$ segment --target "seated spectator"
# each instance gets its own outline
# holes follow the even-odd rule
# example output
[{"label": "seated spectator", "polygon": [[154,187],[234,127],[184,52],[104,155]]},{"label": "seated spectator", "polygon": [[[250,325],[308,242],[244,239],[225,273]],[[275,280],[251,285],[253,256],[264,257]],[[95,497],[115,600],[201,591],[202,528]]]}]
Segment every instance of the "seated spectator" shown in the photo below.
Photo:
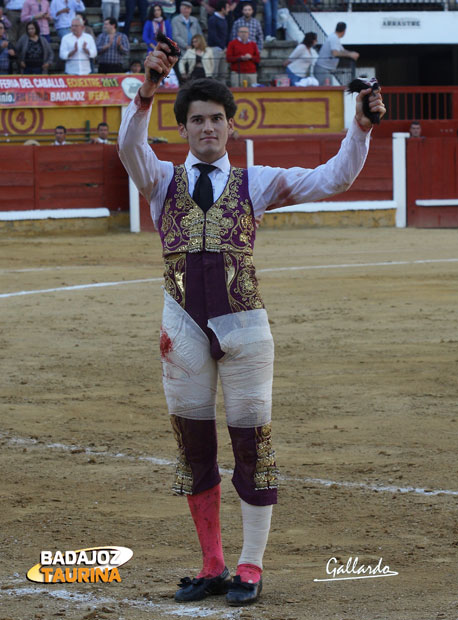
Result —
[{"label": "seated spectator", "polygon": [[208,20],[208,46],[222,50],[226,49],[228,41],[228,23],[226,18],[230,10],[230,6],[227,0],[219,0],[215,11],[212,16]]},{"label": "seated spectator", "polygon": [[143,69],[142,64],[140,60],[132,60],[130,64],[129,70],[128,73],[133,74],[139,74],[143,73]]},{"label": "seated spectator", "polygon": [[26,27],[26,34],[22,35],[16,45],[16,54],[19,64],[21,73],[30,74],[37,74],[48,73],[49,65],[53,62],[54,55],[49,43],[45,38],[40,36],[40,29],[37,21],[30,21]]},{"label": "seated spectator", "polygon": [[257,83],[257,65],[260,61],[259,49],[254,41],[250,41],[250,35],[248,27],[243,25],[239,29],[238,34],[238,38],[229,42],[226,53],[227,60],[230,64],[231,74],[231,86],[236,87],[243,86],[245,81],[248,86]]},{"label": "seated spectator", "polygon": [[239,28],[243,26],[248,28],[250,41],[255,42],[260,53],[263,47],[263,31],[260,23],[253,15],[254,13],[252,4],[244,1],[243,3],[242,16],[234,22],[231,34],[231,39],[235,40],[238,36]]},{"label": "seated spectator", "polygon": [[53,145],[60,146],[67,145],[70,143],[66,141],[66,136],[67,132],[66,128],[62,125],[60,125],[55,128],[54,132],[55,138]]},{"label": "seated spectator", "polygon": [[197,19],[191,15],[192,5],[188,0],[182,0],[180,7],[180,14],[175,16],[172,20],[172,25],[173,39],[179,46],[182,52],[185,53],[187,49],[191,49],[191,42],[194,35],[203,33]]},{"label": "seated spectator", "polygon": [[84,23],[81,17],[77,16],[71,21],[71,32],[63,37],[61,41],[59,54],[61,59],[66,61],[65,68],[65,72],[68,74],[85,75],[89,74],[91,70],[90,59],[97,57],[97,49],[93,38],[88,34],[84,32]]},{"label": "seated spectator", "polygon": [[38,23],[40,30],[40,35],[46,39],[49,43],[51,42],[49,22],[52,20],[50,13],[50,6],[48,0],[25,0],[23,6],[21,13],[21,21],[26,24],[33,20]]},{"label": "seated spectator", "polygon": [[8,41],[8,36],[3,22],[0,21],[0,74],[3,75],[9,74],[10,68],[10,64],[11,58],[15,56],[14,46]]},{"label": "seated spectator", "polygon": [[82,0],[51,0],[50,10],[51,16],[54,21],[54,26],[60,39],[71,32],[71,27],[72,21],[75,16],[77,11],[81,12],[85,12],[85,6]]},{"label": "seated spectator", "polygon": [[91,144],[113,144],[113,142],[108,139],[109,133],[109,125],[105,122],[100,122],[97,127],[97,137],[91,140]]},{"label": "seated spectator", "polygon": [[191,42],[192,46],[181,58],[179,62],[179,70],[183,80],[192,79],[196,79],[206,77],[212,77],[214,66],[213,52],[211,48],[207,46],[203,35],[194,35]]},{"label": "seated spectator", "polygon": [[102,0],[101,4],[103,20],[105,20],[111,17],[119,21],[120,7],[120,0]]},{"label": "seated spectator", "polygon": [[291,53],[288,59],[284,61],[284,66],[286,66],[286,71],[291,81],[291,85],[294,86],[301,80],[308,77],[313,76],[313,66],[318,55],[316,51],[313,49],[317,42],[317,34],[313,32],[307,32],[302,43],[298,44],[296,48]]},{"label": "seated spectator", "polygon": [[4,15],[4,11],[3,6],[0,6],[0,24],[1,22],[4,26],[6,32],[7,31],[11,28],[11,23],[9,19]]},{"label": "seated spectator", "polygon": [[277,25],[278,0],[263,0],[264,18],[264,30],[265,38],[266,42],[272,41],[276,39]]},{"label": "seated spectator", "polygon": [[143,28],[145,22],[147,18],[147,12],[148,4],[147,0],[125,0],[125,12],[126,10],[124,28],[123,32],[129,37],[130,28],[133,18],[136,6],[138,6],[139,14],[141,22]]},{"label": "seated spectator", "polygon": [[130,49],[129,41],[126,35],[117,32],[117,20],[111,17],[104,20],[103,32],[97,37],[96,44],[98,53],[99,73],[120,73],[124,71],[123,65],[126,58],[128,57]]},{"label": "seated spectator", "polygon": [[419,121],[413,120],[409,128],[410,138],[423,138],[422,133],[422,129],[421,125]]},{"label": "seated spectator", "polygon": [[158,3],[151,6],[149,11],[148,18],[144,25],[142,37],[147,46],[148,51],[152,51],[157,43],[156,36],[159,31],[163,33],[166,37],[172,38],[172,26],[170,20],[165,18],[165,15],[162,7]]}]

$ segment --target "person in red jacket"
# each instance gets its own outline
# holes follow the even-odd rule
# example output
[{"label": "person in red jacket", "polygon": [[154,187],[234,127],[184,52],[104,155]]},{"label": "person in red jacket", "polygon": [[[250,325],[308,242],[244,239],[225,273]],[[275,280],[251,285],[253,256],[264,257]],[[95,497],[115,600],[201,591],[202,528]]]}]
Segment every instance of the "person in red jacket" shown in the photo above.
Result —
[{"label": "person in red jacket", "polygon": [[249,86],[257,83],[257,65],[260,61],[260,57],[259,50],[255,42],[249,40],[249,29],[245,26],[241,26],[238,31],[238,38],[230,41],[227,48],[226,55],[227,60],[230,64],[231,72],[231,86],[236,87],[245,86],[244,82]]}]

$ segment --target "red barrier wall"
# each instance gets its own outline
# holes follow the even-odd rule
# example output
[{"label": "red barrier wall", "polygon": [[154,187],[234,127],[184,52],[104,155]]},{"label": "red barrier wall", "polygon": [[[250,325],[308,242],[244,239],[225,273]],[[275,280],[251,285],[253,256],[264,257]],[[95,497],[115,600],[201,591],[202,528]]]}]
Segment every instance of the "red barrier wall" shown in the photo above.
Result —
[{"label": "red barrier wall", "polygon": [[433,228],[450,228],[458,227],[458,206],[444,206],[420,207],[415,204],[415,200],[458,198],[458,140],[450,138],[427,138],[423,139],[407,139],[407,225],[416,227]]},{"label": "red barrier wall", "polygon": [[[128,185],[126,172],[119,159],[114,145],[76,145],[63,147],[8,146],[0,148],[0,210],[15,210],[107,207],[112,211],[128,209]],[[299,166],[313,169],[336,154],[343,136],[339,135],[306,137],[295,139],[258,139],[254,141],[255,164],[285,167]],[[373,200],[392,199],[391,156],[391,139],[373,140],[366,165],[353,187],[349,191],[334,198],[336,200]],[[156,144],[154,150],[159,159],[171,161],[175,164],[183,163],[189,150],[185,144]],[[228,153],[233,166],[246,166],[246,140],[231,140],[228,144]],[[141,197],[141,230],[153,230],[147,202]]]},{"label": "red barrier wall", "polygon": [[128,209],[128,197],[127,174],[119,159],[115,145],[76,145],[63,147],[43,146],[9,146],[0,148],[0,210],[23,210],[69,208],[88,208],[105,207],[113,211]]}]

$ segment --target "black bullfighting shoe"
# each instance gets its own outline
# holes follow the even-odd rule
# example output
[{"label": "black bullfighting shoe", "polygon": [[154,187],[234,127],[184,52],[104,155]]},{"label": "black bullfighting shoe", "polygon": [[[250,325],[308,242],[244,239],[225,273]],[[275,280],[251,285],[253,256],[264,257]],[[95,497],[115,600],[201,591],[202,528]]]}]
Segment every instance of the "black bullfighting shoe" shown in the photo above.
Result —
[{"label": "black bullfighting shoe", "polygon": [[262,589],[262,577],[256,584],[241,581],[240,575],[236,575],[230,585],[226,598],[227,603],[232,606],[240,606],[254,603],[258,599]]},{"label": "black bullfighting shoe", "polygon": [[229,571],[226,566],[224,570],[219,576],[211,578],[194,578],[192,579],[188,577],[182,578],[179,584],[180,588],[175,594],[175,601],[179,602],[198,601],[212,595],[226,594],[231,584],[231,580]]}]

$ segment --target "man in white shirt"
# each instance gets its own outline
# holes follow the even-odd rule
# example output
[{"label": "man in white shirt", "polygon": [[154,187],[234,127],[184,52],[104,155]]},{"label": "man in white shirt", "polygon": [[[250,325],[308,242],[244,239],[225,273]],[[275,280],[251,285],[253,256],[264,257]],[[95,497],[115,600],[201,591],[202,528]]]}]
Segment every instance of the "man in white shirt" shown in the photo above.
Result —
[{"label": "man in white shirt", "polygon": [[113,144],[113,142],[109,140],[109,125],[105,122],[100,122],[97,127],[97,137],[92,140],[92,144]]},{"label": "man in white shirt", "polygon": [[61,40],[67,33],[68,35],[71,31],[71,24],[76,12],[85,12],[85,6],[82,0],[52,0],[50,7],[50,11],[51,15],[54,20],[54,25]]},{"label": "man in white shirt", "polygon": [[96,58],[97,52],[96,45],[92,36],[84,32],[84,23],[82,17],[78,16],[71,21],[71,32],[63,37],[61,41],[59,54],[61,59],[66,61],[65,70],[66,74],[86,75],[91,72],[90,58]]},{"label": "man in white shirt", "polygon": [[66,137],[67,131],[65,127],[66,126],[60,125],[55,127],[55,140],[53,144],[57,146],[62,146],[70,144],[66,141]]},{"label": "man in white shirt", "polygon": [[[164,389],[179,452],[173,491],[186,496],[202,550],[203,568],[195,578],[183,578],[174,599],[179,602],[198,601],[210,595],[225,594],[228,605],[237,606],[256,602],[262,589],[262,561],[270,527],[272,505],[276,503],[277,472],[270,425],[272,397],[273,343],[266,312],[258,288],[252,257],[257,218],[267,209],[321,199],[348,189],[363,167],[368,152],[371,121],[363,115],[362,99],[370,94],[370,110],[383,116],[386,111],[380,94],[364,89],[356,99],[356,116],[336,156],[315,170],[296,167],[289,169],[255,166],[245,169],[231,167],[225,147],[234,129],[235,102],[229,89],[217,81],[204,78],[183,85],[178,92],[174,108],[180,136],[188,141],[190,151],[183,166],[158,160],[148,143],[148,127],[154,93],[161,82],[151,82],[150,69],[166,77],[176,60],[165,55],[166,45],[160,44],[145,58],[145,81],[128,108],[119,131],[119,155],[130,176],[150,204],[152,217],[161,238],[165,263],[165,299],[160,341]],[[235,577],[231,580],[223,555],[220,524],[220,479],[216,456],[215,401],[218,374],[222,385],[227,420],[235,461],[233,482],[242,504],[243,546]]]}]

